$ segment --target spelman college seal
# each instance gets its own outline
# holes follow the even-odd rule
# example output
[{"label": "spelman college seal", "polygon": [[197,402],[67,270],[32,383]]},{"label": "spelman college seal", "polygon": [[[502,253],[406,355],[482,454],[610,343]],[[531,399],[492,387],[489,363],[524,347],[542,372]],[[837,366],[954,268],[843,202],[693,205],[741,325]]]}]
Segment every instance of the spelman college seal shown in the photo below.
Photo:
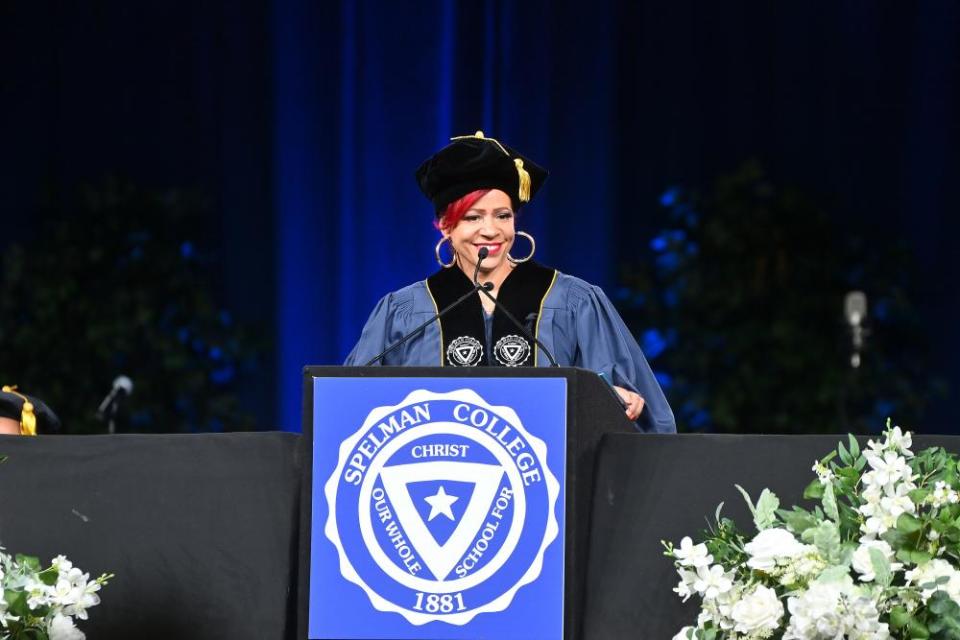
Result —
[{"label": "spelman college seal", "polygon": [[515,411],[508,407],[488,405],[476,392],[466,389],[442,394],[418,389],[398,405],[373,409],[360,428],[340,445],[338,465],[324,486],[329,513],[324,532],[338,550],[342,577],[364,589],[375,609],[402,614],[414,626],[434,621],[463,626],[480,613],[506,610],[519,589],[539,578],[546,548],[557,538],[559,529],[555,509],[561,487],[547,466],[547,445],[526,431]]}]

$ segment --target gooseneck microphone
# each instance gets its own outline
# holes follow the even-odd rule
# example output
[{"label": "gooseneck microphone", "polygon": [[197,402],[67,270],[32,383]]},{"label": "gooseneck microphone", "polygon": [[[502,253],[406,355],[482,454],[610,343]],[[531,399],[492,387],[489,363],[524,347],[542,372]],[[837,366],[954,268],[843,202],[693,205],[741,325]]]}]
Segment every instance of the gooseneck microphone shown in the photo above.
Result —
[{"label": "gooseneck microphone", "polygon": [[493,283],[488,282],[482,284],[478,282],[478,278],[480,270],[480,263],[489,256],[489,248],[484,246],[479,249],[478,254],[478,260],[474,272],[473,279],[474,285],[485,291],[491,291],[494,287]]},{"label": "gooseneck microphone", "polygon": [[[486,283],[482,284],[478,282],[479,262],[478,263],[478,268],[475,272],[474,277],[475,288],[493,302],[496,308],[503,312],[506,317],[517,327],[524,336],[534,343],[545,353],[549,360],[552,367],[560,367],[551,353],[542,342],[537,339],[531,332],[512,315],[506,307],[497,300],[498,299],[489,292],[493,289],[492,283]],[[480,250],[482,252],[487,248],[485,247]]]},{"label": "gooseneck microphone", "polygon": [[486,293],[493,288],[493,283],[478,283],[478,277],[481,263],[488,256],[489,252],[487,247],[481,247],[478,253],[478,259],[473,276],[474,288],[440,311],[428,320],[423,323],[394,343],[389,346],[382,352],[364,364],[364,366],[370,366],[379,361],[387,355],[398,348],[410,339],[423,331],[427,326],[436,321],[471,297],[473,295],[479,291]]},{"label": "gooseneck microphone", "polygon": [[844,310],[846,319],[851,331],[852,344],[851,363],[852,368],[859,368],[861,363],[861,354],[864,348],[864,339],[868,334],[868,329],[863,326],[867,316],[867,298],[865,293],[861,291],[851,291],[846,294],[844,302]]},{"label": "gooseneck microphone", "polygon": [[96,416],[98,420],[106,420],[108,424],[108,433],[112,434],[115,433],[115,421],[120,402],[122,399],[131,395],[133,390],[133,383],[131,379],[125,375],[120,375],[114,379],[111,390],[100,404],[96,412]]}]

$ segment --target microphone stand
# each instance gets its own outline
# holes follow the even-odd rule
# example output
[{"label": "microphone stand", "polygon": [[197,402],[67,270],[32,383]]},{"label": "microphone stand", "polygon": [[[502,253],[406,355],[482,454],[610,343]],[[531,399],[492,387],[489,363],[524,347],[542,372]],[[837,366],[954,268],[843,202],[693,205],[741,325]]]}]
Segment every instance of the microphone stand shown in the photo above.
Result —
[{"label": "microphone stand", "polygon": [[116,417],[118,412],[119,402],[114,401],[111,405],[109,410],[108,427],[108,434],[112,435],[116,433]]},{"label": "microphone stand", "polygon": [[509,312],[506,307],[498,302],[496,297],[489,292],[493,288],[492,283],[484,283],[482,284],[478,282],[479,262],[478,267],[474,275],[474,280],[475,288],[492,301],[496,308],[503,312],[506,316],[520,331],[526,337],[536,344],[546,355],[551,363],[551,367],[560,367],[550,351]]},{"label": "microphone stand", "polygon": [[118,411],[120,398],[124,395],[123,390],[115,384],[110,392],[97,409],[96,416],[98,420],[106,420],[107,424],[107,433],[111,435],[116,434],[116,418]]},{"label": "microphone stand", "polygon": [[385,350],[364,364],[364,366],[370,366],[398,348],[416,335],[423,331],[426,326],[438,320],[450,311],[468,299],[479,291],[486,293],[488,289],[492,289],[492,283],[478,283],[478,276],[481,262],[488,256],[488,248],[482,247],[478,255],[478,261],[475,270],[473,281],[475,285],[473,289],[463,295],[455,301],[447,306],[433,317],[424,322]]}]

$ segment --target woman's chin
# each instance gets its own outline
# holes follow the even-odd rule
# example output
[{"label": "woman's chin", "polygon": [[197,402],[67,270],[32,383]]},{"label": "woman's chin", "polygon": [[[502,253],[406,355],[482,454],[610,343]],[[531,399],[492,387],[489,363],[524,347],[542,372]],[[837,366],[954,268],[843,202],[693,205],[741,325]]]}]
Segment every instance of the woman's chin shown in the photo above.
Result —
[{"label": "woman's chin", "polygon": [[480,273],[486,275],[491,275],[503,269],[508,264],[505,260],[498,258],[488,258],[482,262],[480,266]]}]

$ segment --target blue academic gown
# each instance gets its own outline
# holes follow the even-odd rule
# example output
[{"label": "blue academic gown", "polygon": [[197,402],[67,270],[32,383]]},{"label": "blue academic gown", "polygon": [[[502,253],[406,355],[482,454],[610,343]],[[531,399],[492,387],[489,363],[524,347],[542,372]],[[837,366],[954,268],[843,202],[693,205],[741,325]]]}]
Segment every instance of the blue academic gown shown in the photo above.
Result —
[{"label": "blue academic gown", "polygon": [[[609,300],[601,289],[578,278],[559,273],[543,304],[537,336],[552,353],[560,366],[580,367],[604,374],[616,385],[633,390],[644,398],[645,406],[637,424],[645,432],[676,433],[676,426],[672,411],[638,344]],[[420,281],[383,297],[370,315],[358,342],[345,361],[346,366],[361,366],[437,313],[425,281]],[[390,366],[443,366],[440,327],[436,321],[384,358],[382,364]],[[550,366],[549,360],[537,350],[535,365]]]}]

